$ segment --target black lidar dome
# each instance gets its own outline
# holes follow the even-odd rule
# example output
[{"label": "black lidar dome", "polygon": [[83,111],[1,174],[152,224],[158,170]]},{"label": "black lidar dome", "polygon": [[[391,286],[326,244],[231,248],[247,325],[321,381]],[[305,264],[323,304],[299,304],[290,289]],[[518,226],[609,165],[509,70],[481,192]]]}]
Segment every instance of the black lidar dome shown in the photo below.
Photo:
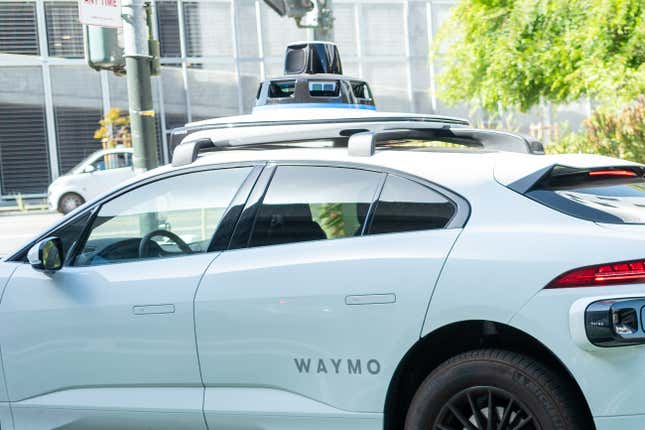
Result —
[{"label": "black lidar dome", "polygon": [[308,74],[333,74],[342,75],[342,67],[339,50],[335,44],[327,42],[304,42],[289,45],[286,51],[284,71],[285,75]]}]

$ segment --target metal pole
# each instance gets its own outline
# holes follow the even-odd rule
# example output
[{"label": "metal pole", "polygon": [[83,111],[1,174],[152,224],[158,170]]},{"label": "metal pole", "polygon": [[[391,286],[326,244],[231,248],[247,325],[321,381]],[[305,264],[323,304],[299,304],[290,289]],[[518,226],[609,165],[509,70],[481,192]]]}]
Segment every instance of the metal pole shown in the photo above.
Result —
[{"label": "metal pole", "polygon": [[147,5],[141,0],[122,0],[123,32],[129,107],[133,149],[133,162],[135,173],[140,173],[154,168],[159,165],[156,146],[155,112],[153,106],[151,79],[151,59],[148,46],[149,32],[147,21]]},{"label": "metal pole", "polygon": [[327,41],[334,42],[333,20],[334,21],[332,6],[332,0],[318,0],[318,25],[314,29],[314,39],[320,41]]}]

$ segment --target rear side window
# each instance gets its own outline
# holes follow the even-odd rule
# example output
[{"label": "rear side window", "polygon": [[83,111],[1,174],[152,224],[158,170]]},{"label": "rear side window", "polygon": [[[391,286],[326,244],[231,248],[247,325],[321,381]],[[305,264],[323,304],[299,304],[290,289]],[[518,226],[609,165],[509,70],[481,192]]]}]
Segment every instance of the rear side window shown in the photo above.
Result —
[{"label": "rear side window", "polygon": [[626,224],[645,224],[645,168],[636,166],[603,168],[597,169],[576,169],[560,166],[556,166],[543,178],[526,193],[527,196],[557,210],[576,217],[596,222]]},{"label": "rear side window", "polygon": [[282,166],[277,168],[258,212],[250,241],[250,246],[258,246],[359,236],[362,232],[370,205],[383,178],[383,174],[354,169],[325,167],[299,166]]},{"label": "rear side window", "polygon": [[387,179],[375,209],[373,218],[368,234],[377,234],[436,229],[444,228],[452,218],[455,212],[455,205],[438,192],[420,184],[397,176],[389,175]]}]

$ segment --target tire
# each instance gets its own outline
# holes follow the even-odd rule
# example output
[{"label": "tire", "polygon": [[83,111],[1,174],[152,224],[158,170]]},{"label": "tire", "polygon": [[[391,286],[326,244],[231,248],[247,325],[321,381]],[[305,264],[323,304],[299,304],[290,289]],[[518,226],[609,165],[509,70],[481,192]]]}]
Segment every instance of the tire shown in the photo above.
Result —
[{"label": "tire", "polygon": [[[405,430],[486,430],[491,428],[497,430],[588,430],[592,428],[587,425],[580,410],[580,402],[565,381],[536,360],[510,351],[489,349],[467,352],[456,356],[440,365],[422,383],[412,400],[406,417]],[[488,417],[493,417],[493,425],[488,427]]]},{"label": "tire", "polygon": [[66,214],[70,212],[80,206],[85,202],[83,198],[79,195],[75,193],[71,192],[65,194],[60,198],[58,206],[58,211],[62,213],[62,214]]}]

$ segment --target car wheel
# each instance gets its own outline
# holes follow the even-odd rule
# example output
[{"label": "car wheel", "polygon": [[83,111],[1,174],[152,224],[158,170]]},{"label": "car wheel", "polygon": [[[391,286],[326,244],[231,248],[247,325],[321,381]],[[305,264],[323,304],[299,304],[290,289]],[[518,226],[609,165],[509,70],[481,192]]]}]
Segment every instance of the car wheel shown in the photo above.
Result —
[{"label": "car wheel", "polygon": [[78,207],[84,203],[84,199],[79,195],[75,193],[66,193],[60,198],[58,208],[59,212],[66,214],[70,212]]},{"label": "car wheel", "polygon": [[426,378],[414,396],[407,414],[405,428],[407,430],[588,430],[581,419],[577,407],[579,403],[568,386],[553,372],[534,359],[508,351],[498,350],[477,350],[461,354],[443,363]]}]

